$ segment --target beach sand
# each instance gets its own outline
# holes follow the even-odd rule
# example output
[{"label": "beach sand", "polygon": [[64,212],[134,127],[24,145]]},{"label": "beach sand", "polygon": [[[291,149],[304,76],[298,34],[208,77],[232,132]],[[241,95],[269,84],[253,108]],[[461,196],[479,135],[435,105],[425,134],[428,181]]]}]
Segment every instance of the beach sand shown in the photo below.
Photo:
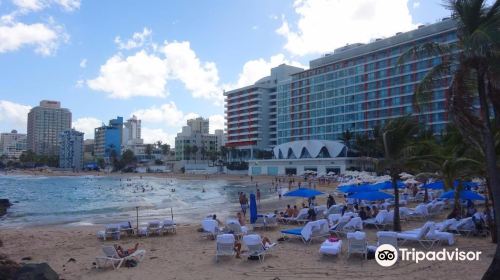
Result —
[{"label": "beach sand", "polygon": [[[104,226],[82,226],[74,227],[64,226],[13,228],[0,230],[0,238],[3,242],[0,252],[17,262],[46,262],[64,279],[218,279],[228,280],[233,279],[420,279],[480,279],[492,260],[495,247],[491,242],[489,237],[456,237],[456,244],[452,246],[436,246],[435,251],[444,248],[449,250],[482,251],[480,261],[457,261],[435,262],[425,261],[419,263],[398,261],[394,266],[387,268],[379,266],[375,260],[365,260],[360,256],[355,255],[347,258],[347,240],[343,238],[343,253],[339,256],[323,256],[319,255],[320,239],[307,246],[298,239],[292,238],[277,245],[263,263],[231,257],[222,258],[218,264],[214,261],[216,241],[203,239],[197,229],[201,226],[197,223],[177,225],[177,234],[144,238],[126,237],[118,241],[101,241],[96,238],[96,232]],[[138,242],[140,249],[146,249],[146,257],[137,267],[131,268],[123,267],[118,270],[94,268],[95,257],[102,255],[101,245],[120,243],[123,247],[131,247]],[[283,209],[289,203],[301,203],[301,199],[295,200],[291,199],[275,200],[270,199],[262,203],[259,211],[263,213],[276,209]],[[298,227],[294,225],[280,225],[277,229],[257,232],[275,241],[280,237],[279,229]],[[216,176],[217,179],[244,181],[250,185],[249,178],[245,176]],[[365,229],[370,244],[376,244],[376,228]],[[403,223],[403,230],[412,229],[422,226],[423,221]],[[272,177],[258,177],[255,181],[271,183]],[[403,247],[425,250],[411,243]],[[203,175],[190,175],[185,179],[203,178]],[[434,220],[439,221],[445,218],[444,214]],[[321,188],[331,192],[333,187]],[[31,261],[22,261],[26,257],[30,257]],[[320,198],[319,202],[324,203],[324,198]],[[72,257],[75,262],[68,262]]]}]

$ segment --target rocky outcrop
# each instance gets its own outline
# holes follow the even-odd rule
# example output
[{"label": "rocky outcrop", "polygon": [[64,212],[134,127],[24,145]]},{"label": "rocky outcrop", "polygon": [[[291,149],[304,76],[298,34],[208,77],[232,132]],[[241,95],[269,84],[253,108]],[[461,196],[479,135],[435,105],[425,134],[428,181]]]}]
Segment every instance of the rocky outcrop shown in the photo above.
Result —
[{"label": "rocky outcrop", "polygon": [[46,263],[40,263],[38,264],[26,264],[21,267],[15,274],[14,279],[19,280],[59,280],[58,274]]},{"label": "rocky outcrop", "polygon": [[0,255],[0,279],[14,279],[14,277],[15,273],[19,270],[20,266],[19,264],[9,259],[4,255]]},{"label": "rocky outcrop", "polygon": [[8,208],[12,205],[9,200],[10,199],[0,199],[0,217],[6,214]]}]

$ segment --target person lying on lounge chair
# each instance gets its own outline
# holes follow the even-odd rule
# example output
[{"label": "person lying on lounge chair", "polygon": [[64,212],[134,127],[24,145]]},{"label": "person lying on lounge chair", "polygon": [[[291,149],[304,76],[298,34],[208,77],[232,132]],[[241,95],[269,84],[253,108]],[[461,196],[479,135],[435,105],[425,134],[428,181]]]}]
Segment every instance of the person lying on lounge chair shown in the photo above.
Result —
[{"label": "person lying on lounge chair", "polygon": [[117,252],[119,257],[122,258],[130,255],[134,253],[138,249],[139,243],[136,243],[134,247],[129,249],[125,250],[119,245],[115,244],[114,246]]},{"label": "person lying on lounge chair", "polygon": [[[265,250],[266,250],[273,245],[269,238],[264,236],[263,238],[262,236],[262,245],[264,249]],[[234,249],[236,253],[236,258],[242,258],[240,257],[241,251],[241,246],[242,248],[241,242],[237,240],[234,245]]]}]

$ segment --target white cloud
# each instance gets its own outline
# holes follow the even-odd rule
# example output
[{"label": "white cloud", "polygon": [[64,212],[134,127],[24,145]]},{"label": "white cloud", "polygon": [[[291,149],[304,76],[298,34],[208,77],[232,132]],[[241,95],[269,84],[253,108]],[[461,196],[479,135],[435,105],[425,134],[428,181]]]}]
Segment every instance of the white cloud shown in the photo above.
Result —
[{"label": "white cloud", "polygon": [[161,50],[165,56],[165,60],[170,72],[170,78],[180,80],[195,98],[202,98],[211,100],[215,103],[220,105],[223,101],[222,91],[218,85],[219,80],[218,71],[215,63],[211,62],[206,62],[202,63],[190,46],[190,43],[186,41],[182,42],[177,42],[175,41],[171,43],[165,42],[165,43]]},{"label": "white cloud", "polygon": [[15,129],[21,132],[26,132],[27,126],[27,117],[28,113],[31,108],[31,106],[24,105],[4,100],[0,100],[0,128],[6,131],[10,131],[11,129]]},{"label": "white cloud", "polygon": [[76,10],[80,8],[81,0],[12,0],[13,4],[18,7],[21,11],[25,13],[31,11],[39,11],[49,7],[53,5],[53,4],[57,5],[61,7],[65,10],[69,12]]},{"label": "white cloud", "polygon": [[125,58],[119,53],[108,59],[106,63],[100,67],[100,73],[98,77],[91,80],[87,80],[87,84],[91,89],[108,93],[110,97],[115,98],[126,99],[134,96],[165,97],[168,95],[165,88],[167,83],[167,67],[166,62],[154,55],[148,54],[146,51],[142,50],[135,54]]},{"label": "white cloud", "polygon": [[213,134],[216,129],[224,129],[224,116],[219,114],[215,115],[209,116],[209,121],[210,133],[212,133]]},{"label": "white cloud", "polygon": [[420,2],[419,1],[415,1],[414,3],[413,1],[413,8],[415,9],[419,7],[420,6]]},{"label": "white cloud", "polygon": [[286,39],[285,49],[295,55],[319,54],[331,51],[348,43],[366,42],[370,39],[393,35],[397,32],[401,32],[413,29],[412,18],[408,8],[408,0],[352,0],[348,1],[336,0],[295,0],[294,9],[299,18],[297,24],[293,26],[284,18],[280,28],[275,31]]},{"label": "white cloud", "polygon": [[85,58],[81,60],[79,66],[82,68],[86,68],[87,64],[87,59]]},{"label": "white cloud", "polygon": [[298,67],[305,68],[307,67],[296,61],[291,61],[285,58],[284,54],[276,54],[268,60],[261,58],[253,60],[248,61],[244,64],[241,72],[238,77],[238,81],[234,84],[228,84],[224,85],[224,90],[230,90],[254,84],[258,80],[262,78],[270,75],[271,68],[276,67],[282,64],[286,64]]},{"label": "white cloud", "polygon": [[140,119],[146,122],[153,123],[160,123],[170,127],[177,127],[185,125],[185,117],[186,117],[182,111],[178,109],[175,103],[171,101],[160,106],[153,106],[149,108],[145,109],[141,109],[134,112],[130,115],[136,115]]},{"label": "white cloud", "polygon": [[150,44],[151,42],[151,36],[152,32],[151,29],[146,28],[145,27],[141,33],[137,32],[133,34],[132,38],[128,40],[124,43],[119,36],[115,37],[114,41],[117,45],[119,49],[132,50],[130,49],[140,48],[142,47],[149,42]]},{"label": "white cloud", "polygon": [[76,88],[81,88],[85,85],[85,81],[80,79],[79,81],[78,79],[75,85]]},{"label": "white cloud", "polygon": [[76,129],[77,131],[84,132],[84,138],[87,139],[93,139],[94,137],[94,129],[101,126],[102,125],[102,121],[96,118],[90,117],[83,117],[73,121],[72,127]]},{"label": "white cloud", "polygon": [[161,141],[168,144],[172,147],[176,146],[175,145],[175,135],[167,133],[162,129],[154,129],[146,127],[142,127],[141,129],[141,133],[143,140],[144,138],[144,143],[154,143],[158,141]]},{"label": "white cloud", "polygon": [[44,1],[38,0],[12,0],[13,4],[20,8],[20,9],[28,11],[37,11],[42,10],[45,6],[45,5]]},{"label": "white cloud", "polygon": [[66,36],[62,31],[62,27],[58,26],[50,26],[42,23],[26,24],[18,22],[13,22],[5,23],[0,23],[0,53],[15,51],[24,46],[35,46],[35,52],[45,56],[53,54],[57,48],[61,40],[67,40]]}]

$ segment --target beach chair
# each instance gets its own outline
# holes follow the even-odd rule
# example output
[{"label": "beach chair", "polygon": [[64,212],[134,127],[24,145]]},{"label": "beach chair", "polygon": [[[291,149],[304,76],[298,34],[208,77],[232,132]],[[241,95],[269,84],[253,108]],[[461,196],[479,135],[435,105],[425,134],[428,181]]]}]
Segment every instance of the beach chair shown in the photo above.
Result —
[{"label": "beach chair", "polygon": [[399,207],[400,219],[402,221],[407,222],[410,215],[410,209],[406,207]]},{"label": "beach chair", "polygon": [[268,254],[277,244],[275,243],[263,245],[261,236],[257,234],[251,234],[243,237],[243,242],[247,248],[247,252],[246,255],[249,256],[254,256],[258,257],[260,262],[263,262],[266,254]]},{"label": "beach chair", "polygon": [[427,204],[419,204],[414,210],[410,209],[409,208],[410,212],[408,217],[410,218],[419,219],[424,219],[428,217],[429,216],[428,209],[426,205]]},{"label": "beach chair", "polygon": [[255,221],[252,225],[252,226],[254,230],[257,229],[265,228],[266,227],[266,223],[265,218],[263,215],[258,215],[257,219]]},{"label": "beach chair", "polygon": [[332,206],[326,210],[325,215],[326,216],[328,217],[331,214],[341,214],[342,210],[342,209],[344,205],[338,204]]},{"label": "beach chair", "polygon": [[134,233],[134,229],[130,221],[123,221],[125,222],[121,222],[118,224],[120,228],[121,233],[122,233],[128,236],[132,236]]},{"label": "beach chair", "polygon": [[304,208],[300,210],[297,216],[297,217],[282,218],[285,223],[304,223],[308,221],[308,208]]},{"label": "beach chair", "polygon": [[202,233],[202,237],[208,238],[212,239],[212,240],[216,238],[217,234],[219,233],[219,229],[217,221],[210,218],[211,219],[204,219],[201,224],[203,232]]},{"label": "beach chair", "polygon": [[455,223],[451,225],[450,224],[449,230],[466,236],[467,237],[475,231],[475,226],[472,217],[468,217],[462,219]]},{"label": "beach chair", "polygon": [[436,244],[440,244],[444,241],[446,241],[450,246],[454,244],[455,242],[454,236],[452,233],[439,231],[436,228],[436,224],[433,224],[426,235],[426,238],[430,240],[437,240]]},{"label": "beach chair", "polygon": [[357,253],[362,254],[365,259],[367,259],[367,248],[366,233],[358,231],[355,232],[351,232],[347,233],[348,247],[347,251],[348,255],[349,258],[351,254]]},{"label": "beach chair", "polygon": [[139,228],[140,234],[140,235],[144,236],[159,235],[157,236],[161,235],[162,231],[161,221],[152,221],[150,222],[148,222],[147,226],[140,229]]},{"label": "beach chair", "polygon": [[102,256],[96,257],[96,267],[101,268],[111,263],[114,269],[119,269],[124,261],[132,259],[138,262],[142,261],[145,255],[146,251],[144,250],[137,250],[133,253],[125,257],[120,257],[114,246],[103,246],[102,249],[105,255],[106,256]]},{"label": "beach chair", "polygon": [[429,216],[436,216],[441,214],[444,209],[445,203],[441,201],[437,201],[437,202],[432,203],[430,208],[428,212],[429,214]]},{"label": "beach chair", "polygon": [[234,234],[237,239],[241,239],[242,236],[247,234],[248,230],[247,227],[243,226],[241,226],[238,220],[234,219],[230,219],[226,221],[226,225],[224,228],[224,233],[230,233]]},{"label": "beach chair", "polygon": [[314,239],[327,236],[329,235],[328,221],[325,219],[320,220],[308,222],[303,228],[299,228],[284,230],[281,231],[282,235],[292,235],[298,237],[300,237],[302,241],[306,244],[310,244]]},{"label": "beach chair", "polygon": [[269,214],[264,216],[265,222],[265,228],[273,228],[278,226],[278,222],[276,214]]},{"label": "beach chair", "polygon": [[328,239],[326,239],[321,245],[319,251],[320,254],[323,255],[333,255],[333,256],[341,254],[342,248],[342,240],[340,240],[340,239],[334,242],[332,242]]},{"label": "beach chair", "polygon": [[327,210],[327,209],[326,205],[318,205],[320,206],[315,206],[314,209],[316,213],[317,219],[322,219],[326,217],[325,214],[325,213]]},{"label": "beach chair", "polygon": [[354,217],[342,228],[341,232],[344,233],[359,231],[362,231],[363,229],[363,222],[360,217]]},{"label": "beach chair", "polygon": [[373,226],[378,229],[380,228],[378,227],[383,227],[385,226],[386,216],[388,216],[388,214],[387,210],[380,210],[378,214],[377,214],[375,218],[371,218],[363,221],[363,225],[368,226]]},{"label": "beach chair", "polygon": [[343,216],[339,213],[340,214],[330,214],[328,215],[328,219],[330,227],[331,227],[339,222],[342,217]]},{"label": "beach chair", "polygon": [[446,232],[450,231],[450,227],[458,223],[459,221],[460,220],[452,219],[447,219],[443,221],[435,224],[436,227],[435,227],[437,231]]},{"label": "beach chair", "polygon": [[393,246],[397,249],[398,247],[398,243],[397,232],[389,231],[378,231],[377,234],[377,246],[379,246],[383,244],[389,244]]},{"label": "beach chair", "polygon": [[104,240],[111,238],[115,240],[120,240],[121,236],[120,224],[107,224],[104,231],[99,231],[97,234],[99,238]]},{"label": "beach chair", "polygon": [[216,246],[216,252],[215,259],[217,263],[219,261],[219,257],[224,256],[233,256],[235,255],[235,251],[234,247],[235,243],[235,238],[233,234],[219,234],[221,235],[217,235]]},{"label": "beach chair", "polygon": [[162,234],[173,233],[175,234],[176,232],[176,224],[173,220],[167,219],[163,221],[161,228],[161,232]]},{"label": "beach chair", "polygon": [[414,242],[418,242],[422,247],[427,248],[429,247],[425,246],[428,244],[430,249],[432,247],[437,240],[433,239],[427,239],[427,237],[426,236],[430,229],[434,224],[434,222],[426,222],[421,228],[413,229],[415,230],[405,231],[397,234],[398,241],[399,240],[401,240],[401,244],[403,244],[410,241]]},{"label": "beach chair", "polygon": [[342,216],[338,223],[329,228],[329,232],[332,234],[334,234],[340,237],[340,235],[344,233],[343,227],[351,220],[351,217],[349,216]]}]

